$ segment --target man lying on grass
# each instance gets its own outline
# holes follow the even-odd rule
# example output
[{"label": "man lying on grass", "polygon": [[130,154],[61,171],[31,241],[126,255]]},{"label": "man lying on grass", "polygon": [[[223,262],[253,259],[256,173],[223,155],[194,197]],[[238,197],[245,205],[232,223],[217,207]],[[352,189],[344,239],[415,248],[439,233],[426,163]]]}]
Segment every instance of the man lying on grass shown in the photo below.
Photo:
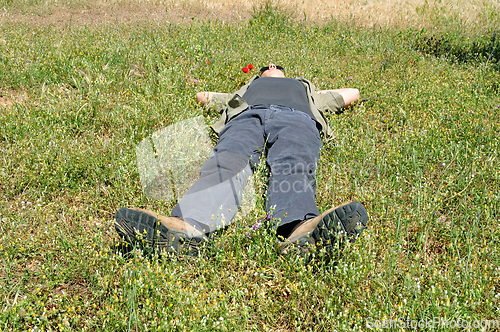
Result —
[{"label": "man lying on grass", "polygon": [[[223,117],[211,127],[219,134],[218,142],[200,171],[200,177],[174,207],[170,217],[157,215],[154,211],[134,208],[121,208],[115,216],[115,228],[124,241],[132,245],[146,243],[153,252],[161,252],[197,255],[200,244],[207,240],[207,235],[230,224],[240,205],[243,189],[264,152],[270,173],[266,207],[272,218],[278,237],[285,243],[296,246],[306,255],[312,246],[320,246],[330,253],[337,242],[347,239],[352,241],[360,235],[367,222],[367,210],[358,202],[340,205],[320,214],[315,203],[316,184],[315,176],[321,143],[320,132],[329,137],[331,133],[323,111],[338,111],[359,99],[359,90],[350,88],[334,90],[315,91],[314,85],[303,78],[286,78],[282,67],[272,64],[261,69],[261,75],[253,77],[250,81],[234,94],[203,92],[197,94],[197,103],[218,107]],[[139,241],[139,235],[144,236],[146,241]]]}]

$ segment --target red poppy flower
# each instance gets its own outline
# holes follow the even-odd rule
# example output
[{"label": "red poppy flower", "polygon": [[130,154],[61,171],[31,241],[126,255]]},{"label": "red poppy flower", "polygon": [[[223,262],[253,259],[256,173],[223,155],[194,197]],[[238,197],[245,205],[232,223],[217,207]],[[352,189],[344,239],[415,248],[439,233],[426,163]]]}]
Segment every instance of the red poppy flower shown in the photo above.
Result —
[{"label": "red poppy flower", "polygon": [[250,70],[251,70],[255,67],[251,64],[250,64],[246,67]]},{"label": "red poppy flower", "polygon": [[249,71],[250,70],[246,67],[242,68],[242,70],[244,73],[248,73]]}]

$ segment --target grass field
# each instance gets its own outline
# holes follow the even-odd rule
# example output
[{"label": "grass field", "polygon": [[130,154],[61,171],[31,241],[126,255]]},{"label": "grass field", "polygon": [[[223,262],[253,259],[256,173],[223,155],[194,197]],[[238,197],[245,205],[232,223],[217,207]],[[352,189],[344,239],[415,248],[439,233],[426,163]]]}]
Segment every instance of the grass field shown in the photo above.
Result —
[{"label": "grass field", "polygon": [[[393,330],[411,330],[417,321],[428,322],[417,330],[447,331],[457,323],[474,330],[500,330],[500,156],[499,33],[498,3],[465,1],[461,5],[441,6],[439,2],[397,3],[407,16],[382,19],[379,11],[387,2],[366,1],[364,12],[350,5],[357,16],[304,15],[273,2],[244,8],[241,22],[233,10],[222,10],[209,17],[200,15],[197,8],[228,8],[228,2],[101,2],[3,1],[0,34],[0,331],[347,331],[384,330],[383,323],[392,320]],[[321,211],[346,201],[363,201],[369,213],[368,227],[356,243],[341,249],[330,262],[319,256],[306,266],[298,257],[279,255],[273,231],[255,224],[265,216],[262,199],[253,211],[213,239],[213,244],[197,259],[182,257],[149,258],[139,251],[129,258],[120,254],[112,220],[116,211],[123,206],[137,206],[168,214],[174,203],[150,200],[142,194],[134,149],[143,138],[177,121],[203,115],[208,126],[218,115],[195,104],[196,91],[233,92],[252,76],[240,69],[251,63],[257,67],[272,62],[283,65],[290,77],[301,76],[310,79],[319,89],[356,87],[366,100],[340,114],[327,114],[337,139],[324,142],[317,174],[317,203]],[[174,20],[166,16],[148,20],[147,8],[181,8],[185,19]],[[87,13],[117,13],[114,20],[91,18]],[[71,22],[64,11],[75,13]]]}]

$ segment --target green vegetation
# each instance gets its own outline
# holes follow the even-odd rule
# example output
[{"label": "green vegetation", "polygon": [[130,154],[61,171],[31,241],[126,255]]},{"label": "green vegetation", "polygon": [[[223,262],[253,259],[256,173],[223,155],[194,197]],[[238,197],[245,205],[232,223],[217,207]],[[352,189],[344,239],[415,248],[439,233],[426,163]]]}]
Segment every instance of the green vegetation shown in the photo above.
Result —
[{"label": "green vegetation", "polygon": [[[167,331],[202,330],[254,331],[365,330],[367,319],[442,319],[499,320],[500,292],[500,164],[500,99],[497,88],[500,75],[492,61],[473,57],[461,61],[422,53],[417,46],[422,35],[406,30],[358,27],[334,21],[317,26],[289,20],[286,13],[263,9],[249,23],[194,22],[185,25],[142,23],[63,28],[23,25],[0,26],[0,91],[12,104],[0,106],[0,325],[0,331],[25,330]],[[359,200],[369,209],[369,224],[359,241],[340,250],[331,262],[319,257],[306,266],[296,257],[279,256],[274,233],[264,225],[254,226],[264,215],[262,200],[257,209],[213,238],[213,242],[198,259],[179,257],[146,258],[138,251],[131,258],[120,255],[113,225],[113,214],[122,206],[139,206],[167,214],[174,203],[151,201],[142,195],[135,159],[135,146],[146,136],[177,121],[203,114],[210,124],[218,115],[195,104],[195,91],[233,91],[251,77],[240,69],[252,62],[256,67],[273,62],[284,66],[289,76],[302,76],[312,80],[319,89],[357,87],[366,100],[340,114],[328,114],[336,139],[324,143],[318,170],[317,202],[321,212],[344,201]]]}]

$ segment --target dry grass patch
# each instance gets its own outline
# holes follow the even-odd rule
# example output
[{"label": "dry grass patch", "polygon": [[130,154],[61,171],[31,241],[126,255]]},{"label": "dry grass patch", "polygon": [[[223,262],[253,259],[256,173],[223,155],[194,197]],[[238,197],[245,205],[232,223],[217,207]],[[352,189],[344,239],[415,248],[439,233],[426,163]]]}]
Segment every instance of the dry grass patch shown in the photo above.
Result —
[{"label": "dry grass patch", "polygon": [[49,0],[33,5],[33,1],[28,3],[18,2],[4,6],[4,10],[0,17],[0,22],[27,23],[62,26],[75,25],[89,25],[118,22],[122,23],[148,20],[162,23],[169,22],[173,23],[188,22],[194,20],[218,20],[232,22],[246,21],[250,19],[255,10],[261,8],[267,4],[274,8],[284,8],[294,19],[319,22],[332,19],[350,21],[363,26],[397,26],[403,28],[430,28],[444,23],[442,21],[461,22],[472,29],[493,25],[497,21],[500,10],[500,2],[493,0],[456,0],[443,2],[438,0],[366,0],[356,1],[334,0],[285,1],[279,0],[256,0],[252,1],[234,0],[116,0],[107,1],[99,0],[85,2],[79,1],[66,3],[55,0]]},{"label": "dry grass patch", "polygon": [[25,93],[10,89],[6,90],[0,90],[0,107],[8,107],[12,106],[13,103],[20,102],[24,101],[26,98],[26,93]]},{"label": "dry grass patch", "polygon": [[12,101],[9,97],[5,96],[1,95],[3,96],[0,96],[0,105],[3,106],[10,106],[12,105]]}]

